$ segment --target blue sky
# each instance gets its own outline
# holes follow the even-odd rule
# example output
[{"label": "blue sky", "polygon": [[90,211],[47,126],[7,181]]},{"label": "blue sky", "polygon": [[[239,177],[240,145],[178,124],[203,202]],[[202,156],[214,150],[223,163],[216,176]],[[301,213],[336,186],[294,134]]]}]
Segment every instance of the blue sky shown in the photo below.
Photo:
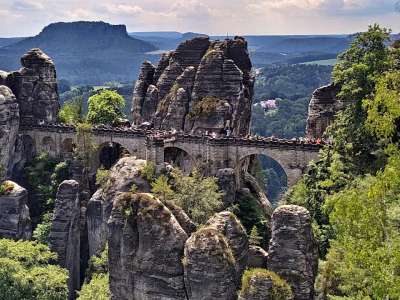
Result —
[{"label": "blue sky", "polygon": [[400,11],[396,11],[396,2],[400,4],[400,0],[167,0],[139,0],[135,1],[115,0],[0,0],[0,37],[13,36],[24,36],[35,35],[46,25],[52,22],[86,20],[100,20],[114,24],[126,24],[129,31],[161,31],[173,30],[185,32],[190,31],[212,34],[316,34],[349,33],[365,30],[370,23],[377,23],[392,28],[394,32],[400,32]]}]

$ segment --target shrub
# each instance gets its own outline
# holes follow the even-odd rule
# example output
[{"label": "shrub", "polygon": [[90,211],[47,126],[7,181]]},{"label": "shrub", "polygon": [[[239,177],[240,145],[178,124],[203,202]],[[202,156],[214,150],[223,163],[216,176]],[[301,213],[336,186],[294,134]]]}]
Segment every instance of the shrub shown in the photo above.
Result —
[{"label": "shrub", "polygon": [[2,300],[63,300],[68,298],[68,290],[67,283],[68,275],[66,270],[51,264],[50,263],[56,259],[56,255],[50,251],[47,246],[36,242],[22,241],[16,241],[4,239],[0,239],[0,294]]},{"label": "shrub", "polygon": [[111,294],[109,288],[109,275],[107,274],[95,274],[90,282],[83,285],[81,290],[79,294],[78,300],[94,300],[92,299],[101,300],[108,300],[111,298]]},{"label": "shrub", "polygon": [[103,168],[99,168],[96,173],[96,185],[101,187],[105,185],[108,180],[110,173],[110,171]]},{"label": "shrub", "polygon": [[152,162],[146,162],[146,163],[142,169],[141,170],[141,175],[150,182],[152,182],[155,178],[156,168],[154,163]]},{"label": "shrub", "polygon": [[6,195],[10,193],[11,193],[14,188],[14,184],[10,181],[7,181],[3,182],[0,186],[0,195]]}]

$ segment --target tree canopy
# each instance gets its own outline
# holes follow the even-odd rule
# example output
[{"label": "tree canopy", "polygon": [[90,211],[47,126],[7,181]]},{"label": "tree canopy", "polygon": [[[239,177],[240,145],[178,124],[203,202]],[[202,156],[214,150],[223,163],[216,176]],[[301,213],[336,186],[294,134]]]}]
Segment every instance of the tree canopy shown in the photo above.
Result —
[{"label": "tree canopy", "polygon": [[113,124],[119,118],[123,118],[124,116],[123,112],[122,112],[125,105],[125,101],[123,97],[114,91],[108,90],[102,90],[101,92],[90,97],[88,101],[88,108],[87,121],[93,125],[100,124]]}]

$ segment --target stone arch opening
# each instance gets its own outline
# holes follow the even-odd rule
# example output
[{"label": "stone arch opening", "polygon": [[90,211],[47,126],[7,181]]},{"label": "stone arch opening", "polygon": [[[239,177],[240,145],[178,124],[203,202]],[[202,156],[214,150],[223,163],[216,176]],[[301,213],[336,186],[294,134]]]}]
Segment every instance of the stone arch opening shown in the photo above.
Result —
[{"label": "stone arch opening", "polygon": [[121,144],[113,142],[106,142],[108,143],[101,144],[99,147],[98,152],[99,166],[105,168],[105,169],[109,169],[121,158],[127,155],[130,155],[130,152],[124,147]]},{"label": "stone arch opening", "polygon": [[256,178],[259,184],[264,190],[267,197],[271,203],[276,203],[287,190],[288,186],[288,176],[285,170],[280,163],[271,157],[265,154],[250,154],[240,160],[240,172],[248,172]]},{"label": "stone arch opening", "polygon": [[164,150],[164,162],[170,163],[172,165],[182,170],[185,174],[189,174],[192,170],[194,166],[194,163],[192,157],[184,150],[180,148],[176,147],[166,147]]},{"label": "stone arch opening", "polygon": [[61,145],[61,149],[63,157],[67,158],[72,157],[73,153],[74,150],[76,146],[72,138],[67,138],[65,139],[64,139]]},{"label": "stone arch opening", "polygon": [[46,153],[48,153],[50,157],[56,157],[56,144],[52,137],[44,137],[42,141],[42,145],[41,150]]}]

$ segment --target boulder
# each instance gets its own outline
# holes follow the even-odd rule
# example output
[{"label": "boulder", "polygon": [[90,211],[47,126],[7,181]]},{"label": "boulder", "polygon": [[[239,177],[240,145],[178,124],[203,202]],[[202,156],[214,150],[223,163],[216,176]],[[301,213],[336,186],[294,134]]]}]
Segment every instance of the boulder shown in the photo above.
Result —
[{"label": "boulder", "polygon": [[254,246],[252,244],[249,248],[247,263],[247,268],[267,268],[268,254],[264,249],[258,246]]},{"label": "boulder", "polygon": [[114,198],[112,214],[108,223],[109,233],[108,241],[109,245],[109,264],[111,299],[123,300],[128,299],[153,300],[160,299],[186,299],[183,271],[182,258],[184,246],[188,236],[169,209],[150,194],[140,193],[126,193]]},{"label": "boulder", "polygon": [[192,300],[203,299],[214,299],[227,300],[236,299],[236,283],[237,275],[235,258],[229,245],[226,238],[215,228],[203,227],[191,235],[191,237],[186,241],[183,261],[185,276],[185,285],[188,299]]},{"label": "boulder", "polygon": [[35,48],[27,52],[21,59],[22,68],[18,71],[10,73],[7,78],[7,86],[9,86],[15,95],[19,104],[21,121],[25,123],[53,122],[57,121],[59,107],[57,82],[55,66],[52,60],[41,49]]},{"label": "boulder", "polygon": [[107,222],[110,216],[114,199],[121,194],[130,191],[133,185],[135,185],[138,192],[150,192],[150,184],[142,177],[140,172],[146,164],[146,160],[139,160],[134,157],[122,157],[110,170],[108,179],[103,186],[99,188],[89,201],[86,214],[88,230],[89,252],[90,256],[101,253],[105,246],[107,234]]},{"label": "boulder", "polygon": [[[5,173],[6,177],[9,177],[11,172],[15,146],[17,140],[19,127],[19,107],[16,98],[10,89],[4,85],[0,85],[0,145],[1,143],[0,152],[0,166],[4,168]],[[0,182],[2,179],[0,173]]]},{"label": "boulder", "polygon": [[77,181],[73,180],[65,180],[59,185],[56,197],[54,213],[49,238],[50,249],[57,254],[57,260],[60,265],[68,270],[69,274],[68,284],[69,290],[69,299],[75,299],[75,291],[79,289],[81,281],[80,276],[81,272],[80,267],[80,247],[81,249],[80,238],[81,234],[80,229],[80,212],[79,189],[79,185]]},{"label": "boulder", "polygon": [[20,239],[27,240],[31,239],[32,235],[31,221],[27,201],[28,195],[27,190],[23,188],[14,182],[10,181],[3,182],[3,186],[6,190],[0,194],[0,238],[6,238],[19,240]]},{"label": "boulder", "polygon": [[293,205],[285,205],[276,209],[272,216],[272,234],[268,254],[268,269],[277,273],[290,284],[295,300],[305,300],[313,299],[314,295],[314,283],[317,272],[318,264],[318,253],[317,245],[314,239],[312,231],[310,214],[305,208]]},{"label": "boulder", "polygon": [[237,218],[233,213],[227,211],[223,211],[214,215],[212,218],[210,218],[206,224],[210,228],[214,228],[225,237],[232,252],[234,256],[236,264],[236,270],[237,286],[239,287],[240,280],[243,272],[246,267],[247,263],[249,247],[247,234],[244,228],[240,222]]},{"label": "boulder", "polygon": [[245,272],[242,279],[242,287],[239,296],[239,300],[275,300],[279,299],[284,300],[289,300],[294,299],[289,285],[281,278],[275,273],[264,269],[250,269]]}]

